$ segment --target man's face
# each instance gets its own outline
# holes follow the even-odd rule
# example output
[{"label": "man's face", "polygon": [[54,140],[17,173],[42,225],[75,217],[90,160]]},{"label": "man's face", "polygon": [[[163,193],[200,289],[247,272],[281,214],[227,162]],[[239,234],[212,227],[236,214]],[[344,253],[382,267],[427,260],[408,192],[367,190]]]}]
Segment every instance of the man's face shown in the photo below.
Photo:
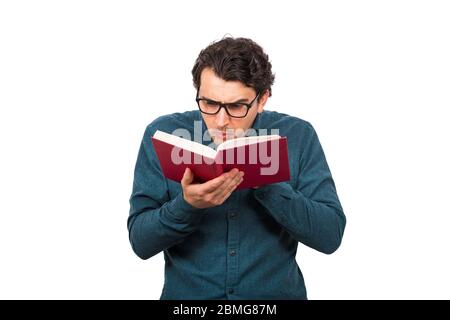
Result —
[{"label": "man's face", "polygon": [[[259,102],[255,100],[247,115],[243,118],[234,118],[229,116],[224,108],[220,109],[219,113],[212,115],[202,113],[203,118],[209,131],[214,143],[219,144],[228,139],[236,137],[236,133],[243,132],[251,127],[256,117],[257,113],[261,113],[270,93],[265,93],[261,93]],[[201,83],[197,97],[224,103],[240,102],[249,103],[254,100],[257,94],[253,88],[246,87],[244,84],[238,81],[225,81],[217,76],[211,68],[206,68],[202,71],[201,78]],[[232,136],[225,134],[233,132]]]}]

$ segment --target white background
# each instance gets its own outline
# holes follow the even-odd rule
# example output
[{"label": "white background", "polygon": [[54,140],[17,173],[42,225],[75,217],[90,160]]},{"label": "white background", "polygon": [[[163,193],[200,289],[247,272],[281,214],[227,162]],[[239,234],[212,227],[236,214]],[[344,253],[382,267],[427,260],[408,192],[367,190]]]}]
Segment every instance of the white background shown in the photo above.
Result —
[{"label": "white background", "polygon": [[226,34],[249,37],[263,46],[272,61],[276,79],[268,109],[292,114],[311,122],[317,131],[327,157],[348,222],[342,245],[333,255],[324,255],[300,244],[297,259],[304,274],[310,299],[449,299],[450,275],[449,145],[450,69],[450,6],[448,1],[189,1],[1,1],[0,9],[0,298],[113,299],[158,299],[163,285],[163,259],[162,253],[144,262],[131,251],[126,227],[134,166],[140,142],[146,125],[159,115],[196,108],[190,71],[200,50]]}]

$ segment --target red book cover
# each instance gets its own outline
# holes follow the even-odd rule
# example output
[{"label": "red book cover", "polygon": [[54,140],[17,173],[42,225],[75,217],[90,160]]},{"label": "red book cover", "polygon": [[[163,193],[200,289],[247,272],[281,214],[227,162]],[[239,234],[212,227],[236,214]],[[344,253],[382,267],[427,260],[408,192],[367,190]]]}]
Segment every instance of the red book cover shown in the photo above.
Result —
[{"label": "red book cover", "polygon": [[242,189],[290,180],[290,175],[287,142],[287,138],[275,135],[265,136],[244,137],[228,140],[218,146],[216,150],[202,144],[160,131],[157,131],[151,139],[163,173],[166,178],[180,182],[187,166],[193,171],[196,181],[202,183],[220,176],[223,172],[227,172],[234,168],[244,172],[243,182],[236,189]]}]

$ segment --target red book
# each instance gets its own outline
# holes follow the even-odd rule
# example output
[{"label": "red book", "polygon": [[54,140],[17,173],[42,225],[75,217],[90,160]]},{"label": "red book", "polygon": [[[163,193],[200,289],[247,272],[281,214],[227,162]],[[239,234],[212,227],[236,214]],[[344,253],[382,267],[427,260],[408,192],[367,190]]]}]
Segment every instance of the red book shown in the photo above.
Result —
[{"label": "red book", "polygon": [[287,138],[276,135],[242,137],[228,140],[220,144],[216,150],[203,144],[157,130],[151,139],[164,176],[169,179],[180,182],[187,166],[193,171],[196,181],[201,183],[215,178],[222,174],[236,168],[245,173],[242,182],[236,189],[256,187],[268,184],[290,180],[290,175],[287,142]]}]

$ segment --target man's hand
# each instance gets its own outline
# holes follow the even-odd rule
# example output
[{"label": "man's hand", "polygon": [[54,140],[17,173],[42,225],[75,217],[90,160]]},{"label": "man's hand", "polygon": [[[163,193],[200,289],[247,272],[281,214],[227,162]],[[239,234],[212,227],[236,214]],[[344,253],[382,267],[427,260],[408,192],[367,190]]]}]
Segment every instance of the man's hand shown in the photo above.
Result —
[{"label": "man's hand", "polygon": [[244,173],[239,171],[238,169],[234,169],[214,179],[201,184],[199,183],[193,183],[194,177],[193,172],[188,168],[186,168],[181,182],[184,200],[196,208],[207,208],[221,205],[231,194],[242,181]]}]

